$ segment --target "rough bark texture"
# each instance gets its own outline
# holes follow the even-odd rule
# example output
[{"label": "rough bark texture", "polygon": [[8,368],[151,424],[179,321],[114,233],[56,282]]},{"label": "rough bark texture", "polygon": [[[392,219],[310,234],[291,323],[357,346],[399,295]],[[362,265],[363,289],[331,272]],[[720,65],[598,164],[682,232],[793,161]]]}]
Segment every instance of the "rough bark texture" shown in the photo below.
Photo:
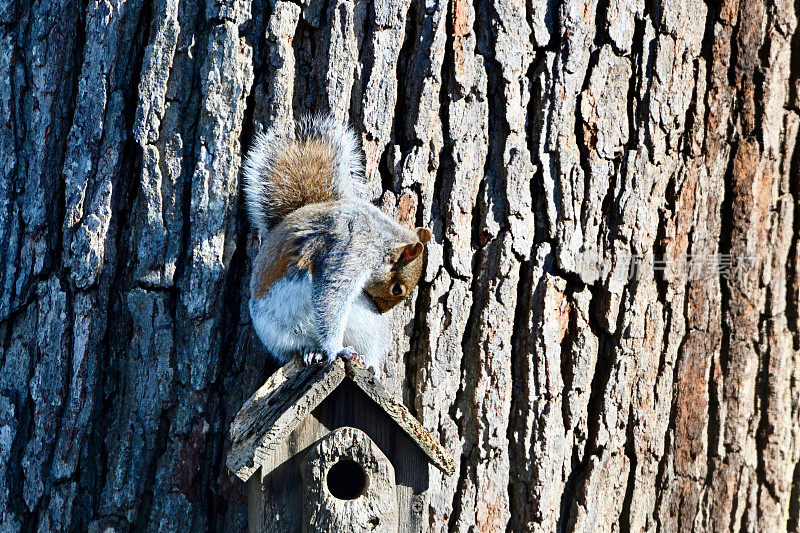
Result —
[{"label": "rough bark texture", "polygon": [[[328,111],[355,124],[365,149],[370,194],[388,212],[433,229],[425,276],[413,298],[395,313],[395,341],[381,378],[457,456],[457,475],[430,470],[431,530],[524,531],[633,529],[779,531],[800,529],[800,218],[794,213],[800,200],[800,37],[796,2],[596,0],[578,1],[434,0],[153,0],[0,0],[0,531],[94,530],[234,531],[246,528],[246,487],[224,469],[227,427],[237,410],[272,370],[250,329],[245,290],[254,241],[242,209],[239,173],[242,151],[257,130],[309,110]],[[715,263],[700,274],[676,267],[686,255]],[[634,276],[627,276],[631,256],[650,256]],[[718,258],[749,261],[745,268],[719,269]]]}]

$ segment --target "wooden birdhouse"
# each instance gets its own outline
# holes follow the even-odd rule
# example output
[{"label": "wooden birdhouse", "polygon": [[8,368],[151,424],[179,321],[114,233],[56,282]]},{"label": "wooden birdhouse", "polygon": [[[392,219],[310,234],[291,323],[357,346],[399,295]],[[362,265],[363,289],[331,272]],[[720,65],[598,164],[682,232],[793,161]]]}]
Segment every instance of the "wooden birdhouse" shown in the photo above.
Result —
[{"label": "wooden birdhouse", "polygon": [[245,404],[234,419],[230,429],[231,447],[227,460],[228,468],[249,485],[249,529],[254,532],[353,531],[419,532],[427,529],[428,462],[447,474],[454,473],[455,462],[434,437],[397,401],[389,395],[373,374],[359,365],[339,360],[327,365],[303,366],[297,359],[277,371]]}]

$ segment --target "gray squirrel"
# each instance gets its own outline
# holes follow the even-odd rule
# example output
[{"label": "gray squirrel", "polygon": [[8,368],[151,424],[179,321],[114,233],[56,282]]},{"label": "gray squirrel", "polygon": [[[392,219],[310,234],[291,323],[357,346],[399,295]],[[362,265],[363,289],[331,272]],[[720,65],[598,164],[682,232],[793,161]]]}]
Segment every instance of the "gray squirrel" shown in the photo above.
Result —
[{"label": "gray squirrel", "polygon": [[359,196],[363,178],[363,163],[354,132],[330,117],[308,116],[299,120],[294,128],[275,126],[255,138],[244,163],[244,192],[251,222],[261,231],[262,242],[253,266],[249,307],[254,327],[263,344],[282,365],[299,353],[306,364],[357,357],[372,368],[387,354],[389,329],[384,314],[409,295],[418,282],[422,268],[424,246],[432,236],[427,228],[407,229]]}]

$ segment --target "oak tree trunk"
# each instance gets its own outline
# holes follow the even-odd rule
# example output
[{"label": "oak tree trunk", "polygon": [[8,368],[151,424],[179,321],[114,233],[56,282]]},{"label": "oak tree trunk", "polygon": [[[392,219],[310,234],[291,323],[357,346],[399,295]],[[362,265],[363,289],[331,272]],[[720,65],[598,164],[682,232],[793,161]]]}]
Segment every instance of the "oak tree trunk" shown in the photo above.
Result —
[{"label": "oak tree trunk", "polygon": [[800,200],[800,38],[797,1],[742,1],[548,0],[298,0],[0,0],[0,532],[87,530],[237,531],[246,528],[245,487],[224,468],[227,426],[243,402],[273,369],[251,331],[246,290],[256,236],[247,223],[240,193],[241,153],[257,130],[309,111],[325,111],[354,124],[364,146],[370,195],[385,211],[434,230],[421,287],[395,314],[395,340],[380,377],[457,456],[458,474],[446,478],[432,468],[430,514],[432,531],[800,530],[800,217],[794,213]]}]

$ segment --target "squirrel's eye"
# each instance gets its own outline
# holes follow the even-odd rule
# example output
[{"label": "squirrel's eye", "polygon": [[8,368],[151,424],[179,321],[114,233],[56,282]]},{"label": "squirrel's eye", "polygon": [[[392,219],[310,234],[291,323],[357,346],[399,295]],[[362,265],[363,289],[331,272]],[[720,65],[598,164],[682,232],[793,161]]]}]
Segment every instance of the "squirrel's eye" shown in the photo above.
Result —
[{"label": "squirrel's eye", "polygon": [[391,288],[392,295],[399,296],[403,294],[403,288],[400,283],[394,283]]}]

